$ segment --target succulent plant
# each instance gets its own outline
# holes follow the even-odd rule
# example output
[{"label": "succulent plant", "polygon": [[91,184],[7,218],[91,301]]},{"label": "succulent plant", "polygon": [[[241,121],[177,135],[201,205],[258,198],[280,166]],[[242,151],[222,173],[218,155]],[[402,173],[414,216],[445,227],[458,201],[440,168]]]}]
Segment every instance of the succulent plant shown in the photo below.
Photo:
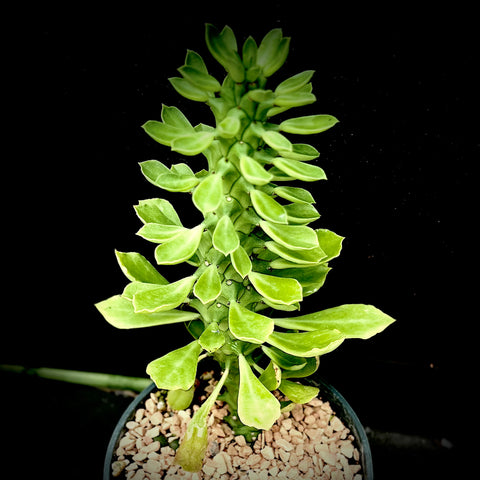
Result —
[{"label": "succulent plant", "polygon": [[117,328],[142,328],[184,322],[192,338],[186,345],[148,363],[147,372],[158,387],[169,391],[168,400],[173,409],[186,408],[192,400],[198,362],[210,356],[219,363],[222,373],[216,388],[195,414],[177,453],[177,461],[188,471],[200,470],[207,445],[207,415],[215,400],[222,399],[229,405],[230,414],[226,419],[235,431],[250,440],[258,430],[271,428],[284,406],[273,392],[279,390],[291,403],[306,403],[318,394],[318,388],[301,382],[317,370],[320,356],[332,351],[348,338],[368,338],[386,328],[394,320],[373,306],[350,304],[302,315],[297,314],[301,301],[321,288],[330,269],[330,262],[340,254],[343,238],[327,229],[308,226],[320,217],[310,190],[298,185],[326,179],[325,171],[313,162],[320,155],[314,146],[293,142],[291,135],[318,134],[334,126],[338,119],[329,115],[296,116],[274,123],[274,116],[316,101],[310,81],[315,71],[307,70],[285,79],[273,89],[267,88],[267,81],[284,63],[288,55],[290,40],[279,28],[269,31],[258,46],[252,37],[247,37],[240,52],[234,32],[227,26],[221,30],[206,24],[206,44],[211,54],[225,69],[226,75],[222,83],[209,73],[202,57],[192,50],[187,51],[185,64],[177,70],[181,76],[168,79],[174,89],[188,99],[209,105],[216,125],[199,124],[194,127],[178,107],[162,105],[161,120],[148,121],[143,126],[146,133],[157,142],[186,157],[204,155],[189,164],[182,160],[172,166],[152,159],[141,163],[141,171],[148,181],[164,191],[190,193],[194,206],[203,214],[203,221],[192,227],[185,226],[173,205],[166,199],[156,198],[140,201],[135,210],[143,225],[137,234],[156,245],[154,256],[157,265],[166,266],[188,262],[192,274],[170,283],[141,253],[116,251],[120,267],[130,282],[123,292],[95,305],[107,321]]}]

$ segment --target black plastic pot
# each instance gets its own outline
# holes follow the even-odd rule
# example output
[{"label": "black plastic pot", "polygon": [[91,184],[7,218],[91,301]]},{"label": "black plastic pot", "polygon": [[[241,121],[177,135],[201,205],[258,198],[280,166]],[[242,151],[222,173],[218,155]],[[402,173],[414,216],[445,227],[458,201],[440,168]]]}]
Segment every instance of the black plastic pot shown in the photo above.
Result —
[{"label": "black plastic pot", "polygon": [[[332,408],[336,414],[350,430],[355,438],[355,442],[360,454],[361,472],[364,480],[373,480],[373,470],[372,457],[368,439],[362,424],[353,409],[345,399],[334,387],[320,379],[316,379],[311,383],[320,388],[320,398],[324,401],[329,401]],[[147,399],[151,392],[156,391],[156,387],[153,383],[148,387],[135,398],[121,416],[112,434],[106,453],[103,471],[103,480],[114,480],[111,471],[111,465],[119,442],[126,430],[125,424],[134,417],[136,411],[141,403]]]}]

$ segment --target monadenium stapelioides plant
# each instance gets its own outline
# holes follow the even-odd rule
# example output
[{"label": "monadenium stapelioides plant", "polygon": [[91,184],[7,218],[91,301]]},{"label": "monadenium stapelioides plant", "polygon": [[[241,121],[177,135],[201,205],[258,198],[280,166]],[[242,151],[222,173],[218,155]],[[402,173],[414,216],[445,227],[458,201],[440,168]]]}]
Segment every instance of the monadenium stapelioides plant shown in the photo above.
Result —
[{"label": "monadenium stapelioides plant", "polygon": [[[318,394],[318,389],[301,380],[313,374],[319,366],[319,357],[335,349],[347,338],[369,338],[387,327],[394,320],[371,305],[348,304],[298,316],[302,299],[315,293],[323,285],[332,260],[340,254],[343,238],[329,230],[308,226],[319,218],[312,194],[300,185],[327,179],[324,171],[312,162],[320,154],[312,145],[294,142],[294,135],[318,134],[334,126],[338,119],[324,114],[285,118],[285,111],[316,102],[310,81],[315,71],[305,70],[272,86],[266,81],[285,63],[291,38],[283,37],[281,28],[269,31],[258,46],[252,37],[247,38],[240,51],[234,32],[227,26],[221,30],[206,24],[206,43],[211,54],[225,69],[226,77],[220,82],[209,73],[202,57],[194,51],[188,50],[184,65],[178,69],[180,76],[168,79],[174,89],[187,99],[206,104],[213,114],[213,126],[202,123],[194,126],[177,107],[162,105],[161,120],[147,121],[142,127],[150,137],[179,154],[179,162],[171,165],[153,159],[140,163],[141,171],[148,181],[163,190],[190,194],[193,204],[203,215],[203,221],[193,227],[187,218],[181,219],[171,202],[160,197],[140,201],[135,210],[143,225],[137,234],[156,245],[154,256],[157,264],[165,267],[165,277],[140,253],[116,251],[120,267],[130,282],[123,292],[95,305],[107,321],[117,328],[140,328],[183,322],[192,338],[186,345],[148,363],[147,372],[159,389],[168,390],[168,401],[173,409],[187,408],[192,400],[198,361],[211,356],[219,363],[221,373],[215,389],[194,415],[176,455],[176,460],[186,471],[200,470],[207,447],[207,416],[215,401],[219,398],[228,404],[230,414],[227,419],[236,434],[244,434],[249,441],[260,429],[270,429],[285,406],[273,392],[279,390],[290,403],[306,403]],[[174,282],[175,268],[167,268],[184,262],[191,266],[191,274]],[[274,117],[281,114],[282,120],[275,124]]]}]

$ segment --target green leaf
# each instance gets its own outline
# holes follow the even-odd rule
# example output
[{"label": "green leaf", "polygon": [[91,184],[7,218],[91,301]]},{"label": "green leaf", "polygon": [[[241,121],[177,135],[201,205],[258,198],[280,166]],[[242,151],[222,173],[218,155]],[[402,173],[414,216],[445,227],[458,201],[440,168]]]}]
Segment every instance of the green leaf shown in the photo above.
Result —
[{"label": "green leaf", "polygon": [[307,105],[316,102],[316,97],[313,93],[303,92],[292,92],[276,96],[274,104],[281,107],[297,107]]},{"label": "green leaf", "polygon": [[151,313],[174,309],[186,301],[191,291],[196,278],[195,276],[190,276],[170,284],[157,286],[151,289],[138,291],[133,297],[133,305],[136,313]]},{"label": "green leaf", "polygon": [[316,203],[313,197],[309,191],[302,188],[296,187],[292,187],[283,186],[274,188],[273,192],[282,198],[291,201],[295,203],[307,203],[305,204]]},{"label": "green leaf", "polygon": [[226,256],[232,252],[237,249],[240,244],[239,238],[231,219],[228,215],[224,215],[218,222],[214,231],[212,241],[215,249],[221,252]]},{"label": "green leaf", "polygon": [[215,137],[215,133],[211,132],[200,131],[183,136],[175,138],[171,143],[171,149],[182,154],[191,156],[196,155],[202,152],[210,146]]},{"label": "green leaf", "polygon": [[223,198],[223,194],[222,179],[221,175],[215,174],[211,174],[204,178],[194,191],[192,199],[196,207],[204,214],[211,212],[217,209],[221,203]]},{"label": "green leaf", "polygon": [[286,225],[276,224],[264,221],[260,221],[260,226],[266,234],[270,236],[273,240],[282,245],[293,250],[308,250],[319,246],[319,244],[316,232],[311,228],[301,225]]},{"label": "green leaf", "polygon": [[335,117],[328,115],[309,115],[311,116],[306,116],[289,119],[282,122],[279,127],[283,132],[298,134],[313,134],[322,132],[334,126],[338,121]]},{"label": "green leaf", "polygon": [[241,421],[246,425],[260,429],[269,430],[280,416],[280,404],[278,401],[253,373],[247,361],[243,355],[239,355],[239,359],[240,381],[238,395],[238,415]]},{"label": "green leaf", "polygon": [[185,60],[185,65],[187,65],[200,71],[204,73],[208,73],[207,67],[206,66],[201,56],[196,52],[192,50],[187,50],[187,54]]},{"label": "green leaf", "polygon": [[149,181],[156,186],[156,181],[160,176],[171,173],[170,169],[160,162],[156,160],[148,160],[140,163],[140,167],[143,174],[146,178]]},{"label": "green leaf", "polygon": [[140,201],[138,205],[134,207],[137,215],[145,224],[150,223],[154,223],[171,225],[182,226],[182,224],[178,215],[171,203],[164,199],[154,198]]},{"label": "green leaf", "polygon": [[308,359],[288,354],[274,347],[268,347],[264,345],[261,350],[277,365],[281,368],[286,371],[291,371],[295,372],[299,371],[304,368],[307,364],[307,360]]},{"label": "green leaf", "polygon": [[284,207],[287,213],[287,217],[289,224],[294,224],[305,225],[317,220],[320,216],[319,212],[311,204],[293,203]]},{"label": "green leaf", "polygon": [[318,291],[323,285],[327,275],[331,268],[323,264],[311,266],[305,265],[300,266],[286,261],[282,264],[281,259],[278,259],[271,262],[270,266],[276,270],[271,271],[273,275],[277,276],[293,278],[297,279],[301,285],[303,290],[303,297],[308,296]]},{"label": "green leaf", "polygon": [[230,303],[229,316],[229,325],[230,331],[237,339],[256,344],[262,344],[274,330],[274,320],[247,309],[234,301]]},{"label": "green leaf", "polygon": [[220,295],[221,291],[221,284],[220,277],[218,273],[217,266],[213,264],[206,268],[197,281],[195,285],[193,290],[194,294],[203,304],[207,304],[213,301]]},{"label": "green leaf", "polygon": [[211,353],[217,350],[222,347],[225,343],[225,334],[221,331],[219,329],[218,323],[212,321],[206,328],[198,340],[203,349],[204,349]]},{"label": "green leaf", "polygon": [[202,90],[212,92],[216,92],[220,91],[221,87],[220,83],[212,76],[205,72],[188,65],[186,65],[179,68],[178,70],[184,78],[195,86]]},{"label": "green leaf", "polygon": [[309,82],[315,72],[314,70],[307,70],[288,78],[279,84],[275,90],[275,94],[281,95],[289,93],[298,90]]},{"label": "green leaf", "polygon": [[193,129],[185,126],[181,126],[164,123],[158,121],[150,120],[145,123],[142,127],[147,134],[153,139],[162,145],[171,146],[171,142],[175,139],[181,136],[191,133]]},{"label": "green leaf", "polygon": [[180,389],[187,390],[191,388],[195,381],[198,359],[198,357],[202,349],[197,339],[189,344],[173,351],[151,362],[147,366],[147,373],[152,379],[159,389],[176,390]]},{"label": "green leaf", "polygon": [[198,248],[202,235],[204,229],[203,224],[201,224],[191,229],[187,229],[171,239],[171,240],[160,245],[155,250],[155,256],[156,260],[159,265],[172,265],[181,263],[191,258]]},{"label": "green leaf", "polygon": [[182,232],[186,230],[185,228],[180,226],[174,225],[167,225],[155,223],[146,223],[136,234],[147,240],[156,243],[162,243],[170,240],[177,235]]},{"label": "green leaf", "polygon": [[279,390],[287,396],[289,400],[295,403],[299,404],[303,404],[307,403],[317,396],[319,392],[319,388],[311,386],[303,385],[287,380],[283,379],[279,388]]},{"label": "green leaf", "polygon": [[116,250],[115,253],[118,262],[122,271],[129,280],[155,284],[168,284],[168,282],[145,257],[138,253],[134,252],[121,252]]},{"label": "green leaf", "polygon": [[293,148],[291,152],[287,151],[283,151],[282,154],[285,158],[301,161],[307,161],[312,160],[318,158],[320,154],[315,148],[310,145],[306,144],[293,144]]},{"label": "green leaf", "polygon": [[220,33],[217,28],[210,24],[206,24],[206,30],[205,35],[207,47],[212,55],[225,69],[229,74],[234,82],[240,83],[244,81],[245,75],[245,68],[241,59],[237,51],[237,46],[234,34],[230,27],[226,26]]},{"label": "green leaf", "polygon": [[167,403],[171,410],[184,410],[188,408],[192,402],[194,396],[195,390],[195,386],[191,386],[188,390],[177,389],[179,390],[169,390],[167,396]]},{"label": "green leaf", "polygon": [[302,288],[300,284],[296,279],[290,278],[282,278],[263,274],[256,272],[251,272],[248,277],[251,282],[258,293],[275,303],[287,305],[291,305],[302,300]]},{"label": "green leaf", "polygon": [[272,360],[267,367],[258,378],[265,387],[270,391],[278,389],[282,379],[282,373],[280,368]]},{"label": "green leaf", "polygon": [[251,272],[252,268],[252,263],[248,255],[243,247],[240,244],[239,247],[230,254],[231,260],[234,267],[238,274],[243,278],[244,278]]},{"label": "green leaf", "polygon": [[275,319],[275,324],[284,328],[310,331],[326,329],[336,329],[347,338],[354,338],[367,339],[379,333],[395,321],[395,320],[372,305],[353,304],[352,303],[301,316],[282,319]]},{"label": "green leaf", "polygon": [[213,93],[206,90],[202,89],[195,85],[190,82],[184,78],[178,77],[172,77],[168,79],[171,84],[177,92],[184,97],[193,101],[206,102],[213,97]]},{"label": "green leaf", "polygon": [[284,207],[275,200],[269,195],[260,190],[255,189],[250,191],[250,195],[253,206],[257,214],[264,219],[275,223],[286,224],[287,222],[287,215]]},{"label": "green leaf", "polygon": [[229,364],[228,363],[223,374],[213,391],[207,398],[199,409],[195,413],[192,419],[188,424],[186,432],[176,452],[175,462],[188,472],[196,472],[201,470],[208,446],[208,432],[207,423],[208,415],[214,404],[229,374]]},{"label": "green leaf", "polygon": [[334,258],[339,256],[342,248],[342,244],[344,237],[338,235],[333,232],[326,229],[317,229],[316,231],[320,246],[325,253],[328,256],[321,261],[327,262]]},{"label": "green leaf", "polygon": [[292,151],[293,147],[292,143],[284,136],[280,133],[276,131],[270,130],[264,130],[261,135],[262,138],[266,144],[272,148],[280,153]]},{"label": "green leaf", "polygon": [[183,131],[185,134],[189,133],[194,132],[194,128],[186,117],[177,107],[162,105],[161,117],[163,122],[166,124],[179,129]]},{"label": "green leaf", "polygon": [[248,182],[254,185],[266,185],[272,180],[273,176],[266,171],[257,161],[250,157],[246,155],[242,155],[240,158],[240,167],[242,174]]},{"label": "green leaf", "polygon": [[[258,48],[256,42],[253,37],[249,36],[244,43],[242,51],[242,59],[245,67],[250,68],[256,66],[256,60]],[[254,81],[255,80],[249,80]]]},{"label": "green leaf", "polygon": [[176,323],[188,322],[199,317],[199,313],[176,310],[171,310],[163,312],[151,313],[135,313],[132,302],[119,295],[117,295],[94,305],[104,317],[108,323],[117,328],[122,329],[141,328]]},{"label": "green leaf", "polygon": [[176,165],[174,165],[168,173],[164,173],[157,176],[149,176],[151,169],[148,175],[144,172],[147,179],[156,186],[172,192],[190,192],[200,181],[192,172],[178,173],[178,169],[175,169]]},{"label": "green leaf", "polygon": [[308,182],[326,179],[325,172],[320,167],[299,161],[280,157],[278,157],[273,160],[273,164],[279,169],[288,175],[296,179]]},{"label": "green leaf", "polygon": [[284,63],[288,55],[290,38],[286,37],[284,38],[282,34],[282,29],[276,28],[267,33],[258,47],[257,58],[257,65],[262,67],[264,76],[269,77],[279,69]]},{"label": "green leaf", "polygon": [[[264,243],[268,250],[291,262],[301,265],[311,266],[319,264],[326,256],[325,252],[319,247],[308,250],[293,250],[272,241]],[[279,267],[271,265],[274,269]]]},{"label": "green leaf", "polygon": [[310,357],[319,356],[330,352],[339,346],[345,338],[343,334],[337,330],[317,330],[309,332],[299,333],[286,333],[274,331],[266,341],[270,344],[285,352],[295,356],[306,357]]},{"label": "green leaf", "polygon": [[305,359],[307,364],[299,370],[284,370],[282,373],[282,378],[286,379],[291,378],[303,378],[311,376],[312,374],[316,372],[320,364],[319,357],[309,357]]}]

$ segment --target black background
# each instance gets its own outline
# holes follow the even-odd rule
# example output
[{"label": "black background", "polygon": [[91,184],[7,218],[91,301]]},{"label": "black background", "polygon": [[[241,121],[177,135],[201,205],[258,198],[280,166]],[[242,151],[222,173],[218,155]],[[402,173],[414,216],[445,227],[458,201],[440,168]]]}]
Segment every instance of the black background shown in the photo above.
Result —
[{"label": "black background", "polygon": [[[140,127],[147,120],[160,119],[161,103],[178,106],[194,124],[214,122],[208,107],[179,97],[167,81],[183,63],[187,47],[201,53],[211,72],[221,79],[223,71],[207,51],[204,41],[204,22],[232,26],[241,45],[249,34],[259,42],[271,28],[282,27],[284,35],[292,37],[290,54],[285,66],[270,79],[270,87],[301,70],[314,69],[313,86],[318,102],[297,110],[298,114],[329,113],[341,121],[330,131],[305,139],[322,153],[318,162],[326,172],[329,181],[309,184],[322,217],[316,224],[345,236],[344,249],[320,292],[304,301],[303,312],[349,303],[372,303],[398,321],[372,340],[345,342],[338,350],[322,358],[320,373],[346,396],[365,425],[377,431],[394,432],[463,444],[459,418],[464,418],[468,394],[461,377],[471,372],[469,341],[475,334],[476,315],[471,300],[475,284],[476,219],[474,173],[479,151],[476,100],[477,37],[470,22],[473,12],[457,11],[353,10],[346,6],[332,12],[312,4],[271,2],[260,5],[200,5],[116,7],[107,14],[86,7],[19,12],[4,21],[9,24],[3,94],[6,113],[3,196],[5,286],[1,363],[92,370],[143,376],[146,363],[185,342],[183,325],[138,331],[118,331],[107,325],[93,304],[121,291],[126,282],[116,262],[113,250],[139,251],[152,260],[154,246],[134,235],[140,225],[132,207],[139,200],[156,196],[171,199],[188,227],[199,218],[187,194],[167,194],[144,181],[137,163],[150,159],[178,163],[178,156],[150,139]],[[422,452],[402,463],[410,479],[431,467],[446,472],[446,465],[427,466]],[[380,478],[405,478],[388,471],[389,449],[379,451]],[[98,407],[89,402],[84,410],[76,409],[76,420],[90,425]],[[202,156],[186,159],[196,171],[206,166]],[[97,455],[109,433],[108,425],[93,448]],[[181,267],[166,267],[162,274],[181,275]],[[45,384],[35,382],[32,401]],[[14,392],[7,382],[4,398]]]}]

